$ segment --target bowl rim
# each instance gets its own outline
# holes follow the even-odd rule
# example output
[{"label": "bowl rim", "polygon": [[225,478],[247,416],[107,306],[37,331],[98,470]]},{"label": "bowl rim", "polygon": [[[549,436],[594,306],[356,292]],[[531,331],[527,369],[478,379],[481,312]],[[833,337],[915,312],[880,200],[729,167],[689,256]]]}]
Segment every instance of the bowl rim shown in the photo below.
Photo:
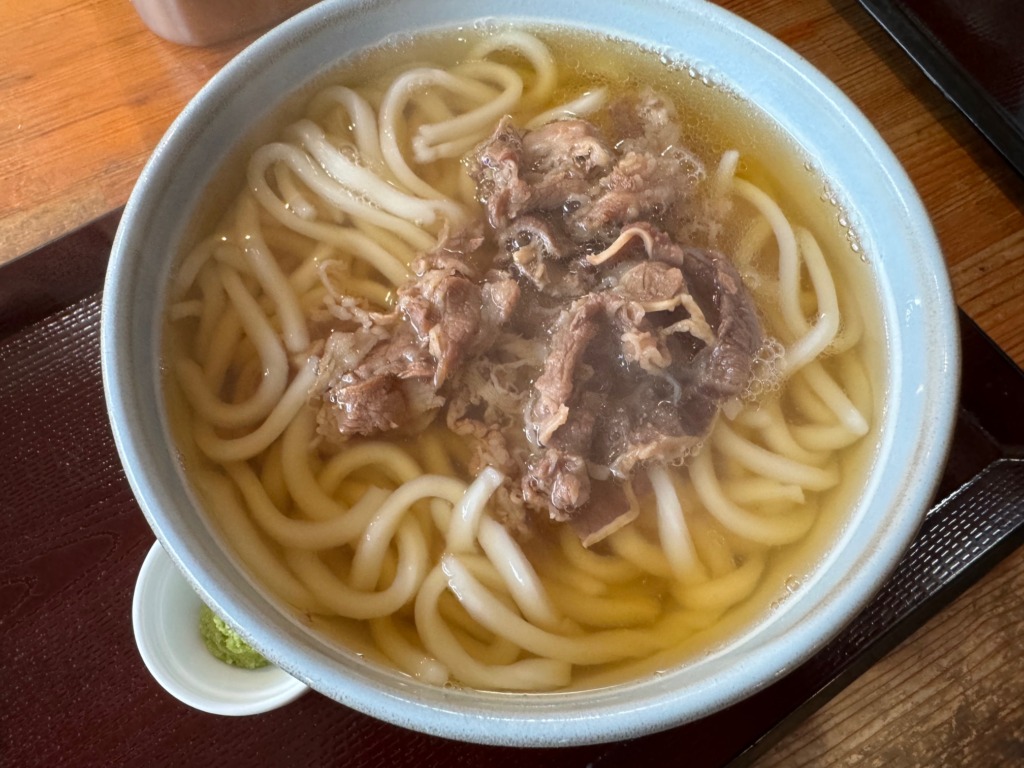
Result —
[{"label": "bowl rim", "polygon": [[[892,386],[902,393],[911,379],[920,387],[908,402],[889,403],[887,424],[913,407],[915,440],[896,445],[890,429],[883,435],[882,458],[897,465],[904,479],[888,493],[888,503],[901,505],[908,513],[872,528],[873,535],[858,541],[858,570],[842,580],[832,579],[827,600],[810,611],[796,600],[753,658],[749,648],[731,664],[691,681],[684,702],[664,679],[615,686],[613,691],[545,694],[541,706],[506,706],[523,696],[503,694],[481,701],[479,695],[396,680],[396,674],[345,666],[314,641],[296,649],[297,627],[283,625],[270,602],[245,578],[235,574],[214,541],[186,541],[195,528],[164,514],[160,505],[180,503],[182,493],[166,463],[171,449],[154,443],[164,425],[150,385],[159,372],[159,344],[153,341],[162,300],[154,301],[152,267],[146,263],[147,238],[161,242],[168,228],[158,220],[162,209],[179,193],[173,186],[176,166],[210,138],[212,127],[240,115],[240,100],[273,71],[296,86],[317,73],[301,60],[301,48],[350,23],[367,23],[363,34],[379,38],[391,31],[386,10],[420,5],[402,0],[329,0],[307,10],[255,41],[218,73],[185,108],[157,146],[129,200],[113,246],[103,298],[101,329],[101,357],[105,394],[116,445],[130,485],[158,539],[194,589],[215,608],[236,618],[255,647],[297,678],[345,704],[392,723],[449,738],[515,746],[545,746],[590,743],[634,737],[696,719],[751,694],[804,661],[855,616],[885,580],[916,533],[936,485],[951,436],[959,383],[959,351],[955,308],[942,254],[926,212],[904,169],[872,125],[836,86],[793,50],[731,12],[701,0],[591,1],[587,12],[599,11],[607,28],[619,8],[677,22],[740,41],[769,72],[784,72],[819,109],[815,117],[845,129],[871,160],[841,174],[840,196],[852,185],[876,184],[890,207],[875,218],[897,226],[900,244],[912,254],[913,284],[922,292],[906,306],[895,307],[890,275],[883,270],[885,312],[897,379]],[[501,18],[549,21],[577,6],[573,1],[526,0],[511,14],[481,13],[471,0],[444,0],[403,20],[406,26],[421,18]],[[761,73],[743,80],[737,89],[760,105],[786,100],[784,89]],[[882,263],[905,256],[874,240],[875,224],[863,221],[864,248]],[[698,56],[687,57],[702,71],[737,88],[734,70]],[[646,41],[678,51],[678,38],[667,25],[650,33],[673,44]],[[637,39],[636,22],[621,21],[620,36]],[[929,341],[920,347],[900,342],[905,333]],[[826,156],[821,165],[826,170],[837,161]]]}]

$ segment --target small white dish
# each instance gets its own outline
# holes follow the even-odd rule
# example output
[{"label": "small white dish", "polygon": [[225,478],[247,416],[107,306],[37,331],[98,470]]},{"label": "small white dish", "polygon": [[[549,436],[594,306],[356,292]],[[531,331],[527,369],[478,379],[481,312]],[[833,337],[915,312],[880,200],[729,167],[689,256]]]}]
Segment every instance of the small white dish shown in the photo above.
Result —
[{"label": "small white dish", "polygon": [[289,703],[308,690],[307,686],[273,665],[254,670],[233,667],[215,658],[206,648],[198,630],[198,619],[202,601],[179,572],[159,542],[155,542],[145,559],[139,573],[134,594],[132,615],[136,642],[145,665],[160,685],[177,699],[192,707],[208,713],[233,716],[249,715],[269,711]]}]

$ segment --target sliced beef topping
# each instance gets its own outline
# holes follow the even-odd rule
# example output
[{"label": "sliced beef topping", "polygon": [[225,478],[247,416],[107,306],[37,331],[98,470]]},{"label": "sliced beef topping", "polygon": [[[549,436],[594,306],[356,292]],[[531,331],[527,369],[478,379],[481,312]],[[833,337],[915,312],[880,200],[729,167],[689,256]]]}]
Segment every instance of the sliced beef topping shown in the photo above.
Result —
[{"label": "sliced beef topping", "polygon": [[525,134],[522,141],[524,153],[523,179],[530,188],[529,210],[562,212],[567,203],[584,200],[592,188],[594,180],[606,173],[613,166],[614,156],[595,126],[583,120],[563,120],[550,123],[538,129]]},{"label": "sliced beef topping", "polygon": [[585,298],[563,313],[554,329],[543,371],[534,384],[535,398],[526,419],[525,426],[528,437],[537,445],[547,445],[555,431],[569,420],[569,401],[574,391],[579,374],[579,365],[588,346],[599,332],[603,310],[601,302]]},{"label": "sliced beef topping", "polygon": [[618,100],[610,105],[609,115],[615,135],[620,138],[620,146],[626,149],[647,151],[660,154],[680,145],[680,130],[675,109],[671,102],[650,88],[644,88],[634,98]]},{"label": "sliced beef topping", "polygon": [[500,121],[492,137],[478,149],[472,175],[477,184],[478,196],[485,202],[489,223],[494,228],[502,227],[521,212],[529,200],[531,192],[529,185],[519,177],[523,151],[522,139],[514,127],[510,118],[506,117]]},{"label": "sliced beef topping", "polygon": [[592,490],[590,500],[571,518],[570,523],[586,548],[597,543],[634,520],[638,516],[639,506],[630,502],[622,482],[596,480],[591,482]]},{"label": "sliced beef topping", "polygon": [[542,509],[550,509],[551,518],[558,521],[571,520],[575,511],[590,498],[590,479],[586,460],[581,456],[552,449],[530,459],[523,482],[523,497],[527,504]]},{"label": "sliced beef topping", "polygon": [[433,251],[425,254],[412,265],[418,277],[399,290],[395,311],[385,314],[371,312],[354,299],[345,298],[331,306],[330,315],[339,327],[326,340],[311,395],[321,401],[318,419],[320,432],[329,437],[370,436],[393,430],[413,431],[425,425],[445,402],[444,386],[472,351],[487,347],[511,317],[520,292],[518,286],[508,275],[495,276],[493,282],[481,284],[477,252],[484,240],[480,231],[468,230],[443,239]]},{"label": "sliced beef topping", "polygon": [[763,341],[763,336],[756,308],[735,267],[728,258],[718,253],[691,248],[687,252],[683,270],[692,295],[703,311],[716,336],[716,340],[704,353],[701,363],[700,383],[710,396],[725,398],[741,395],[748,383],[754,359]]},{"label": "sliced beef topping", "polygon": [[495,271],[488,272],[481,287],[482,306],[478,333],[469,350],[471,354],[478,354],[490,348],[498,337],[499,332],[511,322],[521,297],[521,289],[517,281],[505,272]]},{"label": "sliced beef topping", "polygon": [[[498,264],[525,278],[539,290],[555,294],[566,289],[566,276],[572,272],[579,272],[585,263],[581,261],[574,265],[567,263],[578,255],[576,246],[548,221],[534,215],[524,215],[511,222],[498,236]],[[587,288],[579,287],[581,293]]]},{"label": "sliced beef topping", "polygon": [[577,207],[569,217],[569,232],[574,239],[581,242],[592,240],[597,235],[604,238],[615,237],[623,225],[644,220],[656,220],[666,215],[678,197],[679,168],[673,158],[646,152],[629,152],[622,156],[608,174],[600,179],[589,195],[587,202]]},{"label": "sliced beef topping", "polygon": [[393,323],[389,332],[381,333],[383,323],[374,330],[334,331],[326,341],[313,390],[322,399],[317,421],[319,433],[332,440],[358,435],[366,436],[397,429],[406,430],[419,428],[444,404],[433,385],[435,362],[427,353],[424,346],[408,326]]},{"label": "sliced beef topping", "polygon": [[331,310],[332,335],[326,341],[314,395],[321,397],[320,429],[344,437],[416,428],[445,405],[448,428],[473,440],[469,472],[495,465],[508,478],[497,494],[507,526],[522,532],[530,515],[570,522],[588,547],[634,518],[638,509],[629,484],[643,482],[642,466],[680,461],[702,444],[724,400],[744,394],[763,335],[756,310],[734,266],[722,253],[688,246],[685,235],[705,212],[694,200],[705,170],[680,143],[680,130],[671,103],[648,90],[614,106],[607,118],[614,142],[589,121],[564,119],[521,134],[507,117],[471,157],[470,170],[490,225],[448,235],[412,265],[415,277],[399,290],[394,311],[376,315],[354,300],[340,300]]},{"label": "sliced beef topping", "polygon": [[449,269],[427,270],[417,281],[399,291],[398,308],[409,320],[419,337],[427,340],[428,348],[437,363],[434,378],[435,387],[440,388],[462,361],[468,348],[472,345],[480,329],[482,306],[482,294],[480,286],[459,274],[452,274]]},{"label": "sliced beef topping", "polygon": [[650,311],[649,306],[669,308],[674,308],[672,304],[683,293],[685,286],[681,270],[657,261],[643,261],[629,266],[617,279],[617,289],[625,298],[639,303]]}]

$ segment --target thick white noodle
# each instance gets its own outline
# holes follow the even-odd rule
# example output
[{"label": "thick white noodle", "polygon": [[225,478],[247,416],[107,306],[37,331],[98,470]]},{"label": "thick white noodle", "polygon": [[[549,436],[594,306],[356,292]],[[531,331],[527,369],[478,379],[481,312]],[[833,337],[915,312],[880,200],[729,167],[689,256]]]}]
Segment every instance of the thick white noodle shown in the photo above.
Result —
[{"label": "thick white noodle", "polygon": [[365,163],[377,173],[382,173],[385,169],[380,147],[376,113],[367,101],[353,90],[343,86],[330,86],[318,92],[310,103],[310,111],[315,113],[324,109],[331,104],[340,104],[346,110],[354,136],[356,147]]},{"label": "thick white noodle", "polygon": [[548,100],[557,83],[557,69],[550,51],[542,41],[528,33],[515,30],[507,30],[487,37],[472,47],[469,54],[470,58],[483,59],[495,51],[512,49],[518,52],[529,61],[535,72],[535,79],[529,90],[523,96],[520,103],[520,108],[533,108]]},{"label": "thick white noodle", "polygon": [[827,453],[810,451],[804,448],[793,436],[782,412],[782,408],[777,398],[773,398],[768,402],[762,404],[759,411],[766,417],[765,422],[757,427],[767,448],[794,461],[809,465],[822,466],[829,458]]},{"label": "thick white noodle", "polygon": [[567,526],[562,526],[559,535],[561,550],[571,565],[588,575],[610,584],[616,584],[634,581],[644,572],[626,559],[610,554],[600,554],[583,546],[578,536]]},{"label": "thick white noodle", "polygon": [[672,576],[672,568],[665,553],[661,548],[649,541],[633,526],[627,526],[614,533],[607,540],[615,553],[627,561],[646,572],[659,577],[666,578]]},{"label": "thick white noodle", "polygon": [[441,567],[448,579],[449,586],[469,613],[481,624],[496,634],[507,638],[528,651],[541,657],[586,665],[603,663],[648,655],[674,640],[677,628],[671,620],[667,626],[652,630],[612,629],[596,631],[582,636],[566,636],[547,631],[527,621],[501,601],[473,576],[456,554],[446,553],[441,560]]},{"label": "thick white noodle", "polygon": [[442,153],[439,148],[447,143],[472,139],[479,140],[485,138],[502,116],[510,112],[519,101],[523,90],[522,79],[509,67],[485,61],[469,61],[456,67],[457,76],[497,84],[502,90],[500,94],[475,109],[458,115],[440,123],[421,125],[413,139],[414,154],[419,162],[430,162],[436,159],[456,156]]},{"label": "thick white noodle", "polygon": [[223,287],[230,299],[246,333],[255,346],[260,359],[263,375],[256,391],[246,401],[235,403],[224,402],[209,387],[202,368],[194,360],[183,358],[176,361],[175,368],[179,383],[191,406],[202,416],[218,427],[247,427],[266,417],[279,400],[287,385],[289,372],[287,354],[265,315],[233,269],[221,266],[219,271]]},{"label": "thick white noodle", "polygon": [[[330,458],[321,471],[315,481],[329,494],[333,493],[345,478],[358,469],[372,466],[389,476],[396,485],[408,482],[423,474],[423,470],[411,456],[392,444],[381,441],[367,441],[349,446],[343,451]],[[454,476],[454,472],[432,474],[443,474],[449,477]]]},{"label": "thick white noodle", "polygon": [[238,221],[238,239],[243,245],[243,252],[252,273],[257,279],[265,294],[272,299],[282,326],[282,334],[285,347],[292,353],[303,353],[309,349],[309,335],[305,318],[301,310],[296,296],[283,272],[264,241],[259,223],[257,206],[250,198],[244,198],[239,202]]},{"label": "thick white noodle", "polygon": [[267,545],[239,500],[229,479],[209,471],[196,472],[196,486],[207,501],[207,508],[218,521],[246,566],[271,588],[273,592],[298,609],[318,612],[324,610],[323,606],[283,563],[278,555]]},{"label": "thick white noodle", "polygon": [[803,488],[795,484],[787,484],[763,477],[752,477],[743,479],[727,481],[723,487],[725,494],[736,503],[742,505],[758,505],[778,501],[783,501],[793,504],[804,504],[806,500]]},{"label": "thick white noodle", "polygon": [[661,600],[653,595],[634,594],[618,596],[590,595],[567,587],[553,580],[546,586],[554,604],[565,616],[581,625],[600,628],[637,627],[651,624],[659,618],[663,610]]},{"label": "thick white noodle", "polygon": [[800,307],[799,299],[800,281],[800,264],[795,234],[787,218],[775,201],[760,189],[744,179],[734,178],[732,185],[734,192],[755,207],[768,222],[775,235],[779,252],[779,293],[778,298],[783,317],[791,334],[796,338],[808,332],[808,324]]},{"label": "thick white noodle", "polygon": [[168,317],[171,322],[176,322],[186,318],[201,318],[205,305],[204,301],[197,299],[177,302],[169,306]]},{"label": "thick white noodle", "polygon": [[869,429],[867,421],[839,385],[825,370],[819,361],[814,361],[802,369],[800,373],[812,389],[838,418],[842,426],[858,437],[865,435]]},{"label": "thick white noodle", "polygon": [[815,291],[818,317],[817,323],[787,348],[784,360],[785,370],[789,373],[807,364],[818,357],[834,339],[839,328],[840,320],[838,301],[830,270],[825,262],[824,257],[815,239],[807,230],[800,228],[796,232],[800,252],[806,265]]},{"label": "thick white noodle", "polygon": [[765,516],[753,513],[739,506],[726,497],[719,484],[712,461],[711,451],[705,449],[700,452],[691,463],[690,470],[691,481],[703,505],[720,524],[728,530],[748,540],[767,545],[778,545],[791,543],[800,539],[809,531],[815,520],[814,510],[801,509],[782,515]]},{"label": "thick white noodle", "polygon": [[323,168],[336,181],[358,199],[365,200],[395,216],[412,220],[418,226],[428,226],[434,223],[442,206],[436,199],[424,199],[405,193],[370,169],[358,164],[332,146],[318,125],[309,120],[301,120],[289,127],[288,132]]},{"label": "thick white noodle", "polygon": [[754,590],[764,571],[766,561],[763,555],[755,555],[750,557],[740,566],[728,574],[693,586],[677,585],[673,588],[673,595],[684,608],[699,611],[723,611],[747,598]]},{"label": "thick white noodle", "polygon": [[178,298],[186,294],[198,278],[200,273],[210,260],[216,247],[224,241],[224,234],[218,232],[202,240],[185,258],[179,266],[173,279],[174,297]]},{"label": "thick white noodle", "polygon": [[274,165],[272,170],[276,184],[285,207],[301,219],[311,221],[317,217],[317,208],[302,191],[296,181],[295,176],[285,164]]},{"label": "thick white noodle", "polygon": [[228,307],[221,315],[211,333],[208,346],[204,356],[200,358],[207,384],[212,392],[220,391],[222,387],[243,334],[242,322],[232,307]]},{"label": "thick white noodle", "polygon": [[731,191],[740,156],[738,150],[732,149],[723,153],[712,179],[712,195],[714,200],[719,201],[724,200]]},{"label": "thick white noodle", "polygon": [[309,390],[316,377],[317,358],[311,356],[299,371],[263,423],[253,431],[243,436],[232,438],[219,437],[208,422],[198,419],[194,423],[193,433],[196,443],[206,456],[218,463],[251,459],[264,450],[279,437],[306,402]]},{"label": "thick white noodle", "polygon": [[455,478],[424,475],[407,482],[397,488],[380,507],[365,530],[361,535],[351,567],[351,582],[358,587],[367,588],[378,580],[384,553],[403,520],[416,502],[433,498],[439,498],[447,501],[453,505],[458,504],[466,492],[466,484]]},{"label": "thick white noodle", "polygon": [[359,520],[363,527],[370,525],[379,508],[390,498],[388,492],[379,488],[369,488],[359,501],[342,516],[334,519],[313,521],[291,518],[282,513],[271,499],[264,485],[245,462],[229,462],[223,466],[241,492],[253,518],[268,535],[283,545],[289,547],[317,551],[333,548],[351,541],[350,531],[353,521]]},{"label": "thick white noodle", "polygon": [[414,678],[435,686],[442,686],[449,681],[449,672],[445,665],[428,655],[423,650],[407,640],[396,626],[393,615],[370,619],[369,626],[375,643],[399,668]]},{"label": "thick white noodle", "polygon": [[439,598],[448,588],[448,577],[438,564],[424,581],[415,601],[415,623],[426,649],[449,668],[455,677],[465,684],[484,689],[525,690],[548,690],[566,686],[571,681],[571,664],[549,659],[526,659],[505,665],[487,665],[469,655],[441,616],[437,608]]},{"label": "thick white noodle", "polygon": [[535,130],[557,120],[587,117],[600,109],[606,104],[608,97],[607,88],[598,88],[592,91],[588,91],[573,100],[540,113],[528,121],[524,127],[528,130]]},{"label": "thick white noodle", "polygon": [[285,549],[285,560],[299,578],[318,600],[340,616],[356,619],[376,618],[393,614],[404,605],[413,600],[428,570],[428,550],[423,536],[413,520],[407,520],[398,528],[398,563],[395,577],[387,587],[378,591],[354,588],[336,575],[334,571],[323,562],[316,552],[303,549]]},{"label": "thick white noodle", "polygon": [[716,449],[756,474],[787,484],[798,485],[807,490],[820,491],[826,490],[836,485],[839,479],[838,471],[835,466],[821,467],[805,464],[771,451],[753,443],[737,434],[721,420],[712,434],[711,440]]},{"label": "thick white noodle", "polygon": [[486,518],[481,521],[479,531],[479,543],[491,562],[502,578],[506,587],[526,619],[544,628],[554,630],[563,626],[563,617],[553,604],[535,570],[519,546],[504,527],[492,519]]},{"label": "thick white noodle", "polygon": [[[383,99],[379,113],[380,146],[384,160],[389,170],[406,189],[422,197],[440,200],[459,210],[458,204],[444,196],[441,192],[418,176],[409,166],[399,145],[400,135],[399,125],[406,106],[413,92],[433,87],[440,87],[467,97],[479,103],[485,103],[493,94],[491,87],[483,83],[467,78],[459,77],[443,70],[431,68],[415,68],[399,76],[388,89]],[[464,219],[464,214],[451,218],[459,223]]]},{"label": "thick white noodle", "polygon": [[474,550],[479,525],[485,514],[486,505],[493,493],[504,481],[504,474],[492,467],[485,467],[470,485],[456,507],[447,531],[447,550],[455,552],[467,552]]},{"label": "thick white noodle", "polygon": [[[319,221],[307,221],[290,210],[285,202],[279,199],[266,181],[267,169],[278,163],[284,163],[305,184],[338,212],[362,219],[395,233],[417,248],[430,248],[435,239],[407,219],[396,216],[358,199],[347,189],[333,179],[302,150],[288,144],[278,142],[263,146],[254,152],[248,167],[248,181],[255,197],[265,210],[283,225],[312,238],[330,242],[345,250],[355,250],[360,243],[356,240],[352,229],[335,226]],[[374,264],[395,283],[403,282],[406,276],[403,270],[397,277],[386,269]],[[373,263],[373,258],[365,254],[376,252],[363,244],[364,250],[356,254]],[[391,255],[379,248],[383,256],[377,256],[382,261]]]},{"label": "thick white noodle", "polygon": [[686,517],[680,503],[679,496],[666,469],[659,466],[649,468],[647,473],[656,497],[656,506],[659,534],[662,547],[674,575],[680,581],[687,584],[699,582],[707,579],[707,574],[697,555],[692,539],[687,528]]},{"label": "thick white noodle", "polygon": [[218,265],[212,262],[207,262],[200,272],[198,279],[199,289],[201,293],[203,308],[196,333],[194,348],[194,357],[202,361],[208,354],[214,333],[228,308],[228,299],[223,287]]}]

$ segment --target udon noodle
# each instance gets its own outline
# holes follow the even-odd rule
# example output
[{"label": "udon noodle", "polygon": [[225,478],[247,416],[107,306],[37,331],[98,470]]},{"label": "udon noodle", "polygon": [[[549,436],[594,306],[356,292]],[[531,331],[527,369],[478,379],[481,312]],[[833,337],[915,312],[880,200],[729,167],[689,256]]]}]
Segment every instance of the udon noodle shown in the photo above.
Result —
[{"label": "udon noodle", "polygon": [[726,402],[707,440],[684,462],[643,464],[649,490],[631,497],[637,518],[588,549],[567,525],[544,526],[543,535],[524,536],[502,524],[497,491],[508,478],[492,466],[468,473],[470,448],[439,419],[412,433],[331,441],[319,436],[311,393],[324,347],[320,311],[326,302],[353,301],[368,311],[389,312],[418,255],[435,247],[439,237],[481,218],[478,192],[463,162],[507,114],[526,130],[569,117],[600,119],[617,86],[589,82],[548,47],[565,33],[493,29],[475,32],[446,66],[417,63],[354,85],[320,86],[301,116],[247,159],[246,183],[215,228],[179,263],[169,310],[168,387],[178,410],[175,427],[190,478],[230,546],[250,571],[307,623],[319,627],[363,622],[364,643],[410,676],[437,685],[452,683],[489,690],[544,691],[585,684],[642,659],[668,658],[749,600],[780,551],[806,539],[820,517],[842,515],[824,508],[842,484],[858,483],[842,453],[868,435],[877,409],[858,304],[810,227],[792,218],[736,149],[711,147],[701,194],[716,223],[699,235],[727,252],[754,297],[771,343],[762,348],[754,383],[744,397]]}]

